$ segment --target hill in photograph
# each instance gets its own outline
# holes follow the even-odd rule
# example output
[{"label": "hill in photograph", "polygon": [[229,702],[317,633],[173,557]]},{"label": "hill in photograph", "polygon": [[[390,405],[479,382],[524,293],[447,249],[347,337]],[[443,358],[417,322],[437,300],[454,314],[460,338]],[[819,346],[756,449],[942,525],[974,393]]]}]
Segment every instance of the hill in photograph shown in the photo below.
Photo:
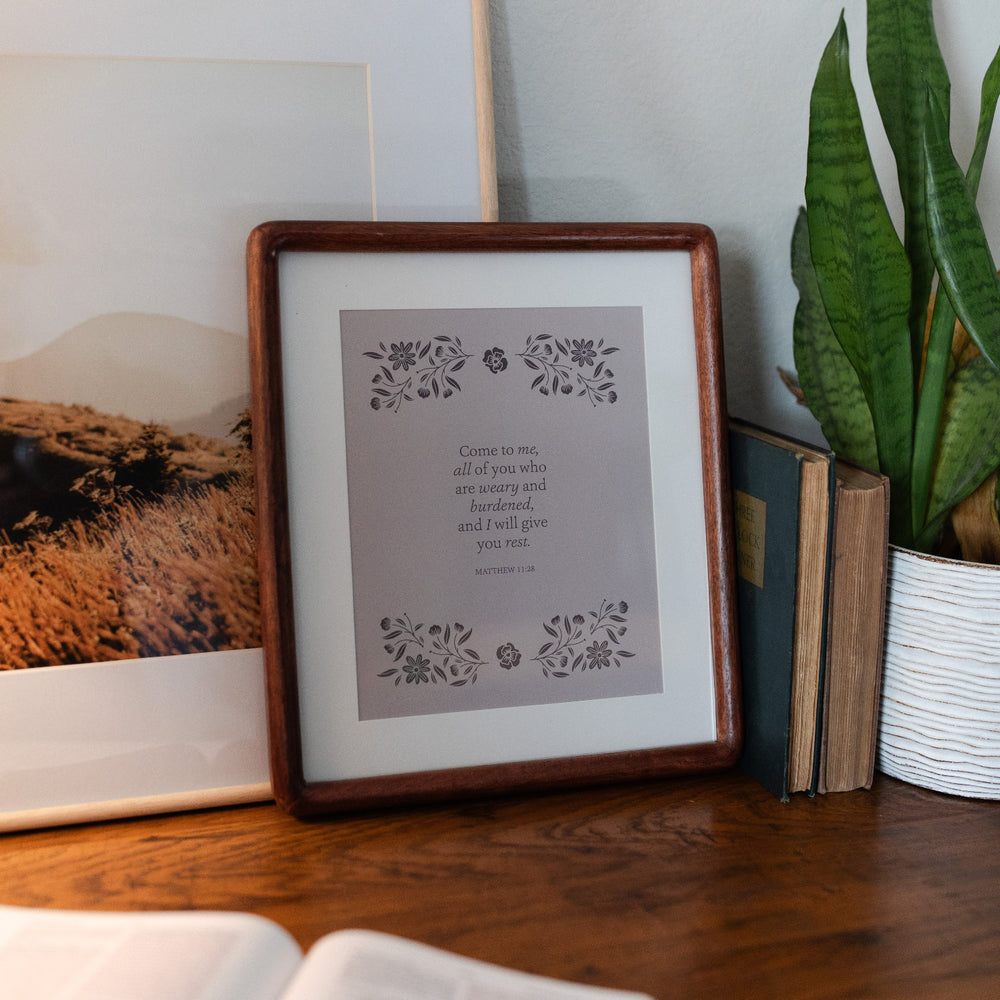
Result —
[{"label": "hill in photograph", "polygon": [[175,429],[224,439],[228,433],[227,421],[249,404],[249,351],[246,337],[170,316],[130,312],[101,315],[82,323],[26,357],[0,362],[0,397],[89,406],[102,412],[165,425]]},{"label": "hill in photograph", "polygon": [[[89,406],[0,398],[0,530],[13,534],[18,524],[32,512],[58,523],[83,512],[89,482],[93,489],[99,482],[116,483],[119,492],[162,493],[198,484],[220,483],[232,476],[239,452],[238,444],[198,434],[176,434],[167,428],[101,412]],[[230,413],[229,430],[237,423],[240,413]]]}]

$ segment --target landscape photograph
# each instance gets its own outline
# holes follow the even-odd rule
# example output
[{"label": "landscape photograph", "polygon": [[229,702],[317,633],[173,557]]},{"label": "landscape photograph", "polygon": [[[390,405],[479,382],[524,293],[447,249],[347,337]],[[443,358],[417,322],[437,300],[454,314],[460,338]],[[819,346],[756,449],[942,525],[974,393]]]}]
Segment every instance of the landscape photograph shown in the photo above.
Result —
[{"label": "landscape photograph", "polygon": [[[246,339],[166,317],[118,314],[87,323],[23,360],[0,363],[0,563],[5,595],[0,605],[0,669],[9,670],[249,648],[260,646],[250,425],[246,393]],[[216,364],[189,365],[193,345]],[[210,379],[198,376],[207,366],[215,373]]]},{"label": "landscape photograph", "polygon": [[252,227],[269,218],[320,217],[371,218],[374,200],[368,73],[363,65],[315,62],[10,54],[0,56],[3,179],[0,188],[0,569],[0,670],[260,648],[249,453],[249,361],[246,325],[245,242]]},{"label": "landscape photograph", "polygon": [[[273,218],[373,218],[375,165],[368,67],[295,52],[239,51],[226,27],[214,42],[199,29],[197,45],[170,40],[144,29],[111,45],[92,0],[87,0],[65,46],[50,46],[53,21],[30,13],[0,16],[22,42],[0,56],[0,429],[0,776],[0,827],[9,810],[64,809],[79,801],[112,802],[225,788],[256,795],[267,780],[264,682],[250,461],[246,240],[254,226]],[[109,19],[128,36],[127,16]]]}]

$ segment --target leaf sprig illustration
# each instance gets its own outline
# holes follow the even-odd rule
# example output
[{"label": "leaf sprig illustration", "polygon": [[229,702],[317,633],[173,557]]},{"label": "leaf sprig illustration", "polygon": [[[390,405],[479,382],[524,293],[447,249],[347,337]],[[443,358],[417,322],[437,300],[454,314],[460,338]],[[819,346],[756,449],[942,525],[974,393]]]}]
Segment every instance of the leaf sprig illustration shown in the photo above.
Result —
[{"label": "leaf sprig illustration", "polygon": [[[472,356],[464,350],[460,338],[440,335],[426,341],[379,342],[379,351],[363,351],[364,356],[381,363],[372,381],[371,408],[399,412],[403,402],[411,402],[415,399],[448,398],[463,388],[455,376]],[[605,340],[558,338],[547,333],[527,337],[525,349],[518,355],[529,369],[538,373],[530,388],[546,396],[574,395],[588,399],[592,405],[616,402],[615,375],[605,359],[620,348],[605,345]],[[507,370],[507,360],[501,348],[493,347],[483,354],[483,363],[495,375]]]},{"label": "leaf sprig illustration", "polygon": [[425,629],[424,623],[414,625],[408,614],[396,619],[384,618],[381,623],[385,651],[391,654],[398,665],[379,673],[380,678],[394,678],[394,684],[442,683],[455,688],[477,681],[479,668],[486,665],[477,652],[467,645],[472,635],[472,629],[467,629],[460,623],[440,625],[434,623]]},{"label": "leaf sprig illustration", "polygon": [[[469,646],[474,630],[459,623],[439,625],[414,624],[407,613],[398,618],[383,618],[380,624],[385,652],[392,656],[394,666],[379,673],[380,678],[393,679],[394,685],[443,684],[450,687],[460,687],[477,682],[480,668],[492,665]],[[572,674],[621,666],[636,654],[620,647],[628,628],[628,605],[625,601],[614,602],[604,599],[598,612],[558,615],[541,625],[552,641],[544,643],[532,661],[540,664],[546,678],[565,678]],[[507,641],[496,650],[496,661],[505,673],[515,670],[523,658],[515,644]]]},{"label": "leaf sprig illustration", "polygon": [[530,387],[543,395],[575,395],[587,398],[594,406],[603,402],[614,403],[617,399],[613,373],[604,359],[620,349],[606,346],[602,337],[596,343],[591,339],[560,339],[546,333],[527,337],[525,350],[518,355],[528,368],[539,373]]},{"label": "leaf sprig illustration", "polygon": [[568,677],[573,671],[600,670],[613,666],[621,668],[623,659],[634,657],[634,653],[620,648],[621,641],[627,631],[627,619],[628,605],[624,602],[612,602],[603,600],[599,611],[591,611],[587,614],[557,615],[541,626],[553,641],[544,643],[533,660],[540,664],[544,677]]},{"label": "leaf sprig illustration", "polygon": [[376,375],[372,378],[373,392],[370,404],[373,409],[384,409],[399,412],[403,402],[412,402],[414,390],[418,398],[448,398],[461,389],[461,385],[455,377],[471,356],[465,352],[459,338],[440,335],[426,341],[401,341],[387,346],[380,341],[378,351],[366,351],[363,356],[382,362]]}]

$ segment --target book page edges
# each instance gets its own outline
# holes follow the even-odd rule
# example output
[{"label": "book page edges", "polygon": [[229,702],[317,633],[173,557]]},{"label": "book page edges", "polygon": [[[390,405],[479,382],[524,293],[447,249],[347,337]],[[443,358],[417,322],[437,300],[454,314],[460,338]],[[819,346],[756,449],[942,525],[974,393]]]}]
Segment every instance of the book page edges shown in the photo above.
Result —
[{"label": "book page edges", "polygon": [[796,602],[796,617],[793,662],[789,778],[789,792],[808,791],[812,785],[820,688],[821,662],[824,649],[826,587],[830,518],[829,457],[804,455],[800,501],[800,534]]}]

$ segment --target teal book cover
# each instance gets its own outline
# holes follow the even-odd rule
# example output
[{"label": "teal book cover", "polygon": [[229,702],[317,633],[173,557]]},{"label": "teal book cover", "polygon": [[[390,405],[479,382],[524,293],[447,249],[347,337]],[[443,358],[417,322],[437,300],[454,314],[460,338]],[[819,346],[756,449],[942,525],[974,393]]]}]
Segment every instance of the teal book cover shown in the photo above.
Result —
[{"label": "teal book cover", "polygon": [[732,424],[730,431],[731,476],[734,498],[737,603],[744,706],[745,748],[739,765],[782,800],[787,800],[799,528],[799,502],[802,454],[757,437]]}]

